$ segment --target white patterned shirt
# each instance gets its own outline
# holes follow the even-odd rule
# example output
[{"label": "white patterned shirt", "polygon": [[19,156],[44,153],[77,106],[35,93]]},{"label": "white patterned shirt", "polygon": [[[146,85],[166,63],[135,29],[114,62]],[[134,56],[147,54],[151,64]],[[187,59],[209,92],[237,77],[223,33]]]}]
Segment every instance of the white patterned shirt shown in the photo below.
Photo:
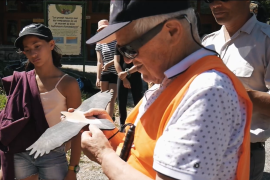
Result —
[{"label": "white patterned shirt", "polygon": [[[209,70],[197,76],[191,84],[183,99],[177,108],[164,131],[162,136],[158,140],[154,152],[154,162],[153,167],[157,172],[176,179],[187,180],[234,180],[238,161],[238,152],[243,140],[244,130],[246,119],[246,106],[244,100],[238,97],[230,79],[226,75],[215,70]],[[139,108],[139,113],[135,124],[157,98],[172,81],[170,78],[182,72],[195,62],[205,56],[213,54],[205,50],[201,49],[186,58],[165,72],[166,77],[160,85],[154,85],[151,89],[147,91]]]}]

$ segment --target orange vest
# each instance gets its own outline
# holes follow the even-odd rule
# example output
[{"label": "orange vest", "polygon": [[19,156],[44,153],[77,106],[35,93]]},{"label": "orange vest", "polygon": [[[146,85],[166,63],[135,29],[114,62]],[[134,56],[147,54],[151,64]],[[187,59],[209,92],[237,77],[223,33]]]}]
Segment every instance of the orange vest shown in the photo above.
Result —
[{"label": "orange vest", "polygon": [[[237,170],[236,180],[249,180],[250,156],[250,132],[249,134],[251,120],[252,104],[242,84],[237,78],[224,64],[221,59],[215,56],[206,56],[196,62],[187,70],[176,78],[153,103],[141,118],[136,127],[134,139],[134,146],[131,150],[127,163],[150,178],[155,179],[156,175],[156,171],[152,168],[153,164],[153,155],[155,146],[157,141],[162,134],[167,124],[177,107],[180,103],[193,80],[200,74],[208,70],[214,69],[227,75],[231,80],[239,96],[246,100],[247,110],[247,117],[243,142],[239,150],[240,155]],[[139,107],[142,101],[141,101],[132,111],[127,119],[126,123],[134,123],[138,114]],[[118,148],[118,153],[122,146],[122,142]]]}]

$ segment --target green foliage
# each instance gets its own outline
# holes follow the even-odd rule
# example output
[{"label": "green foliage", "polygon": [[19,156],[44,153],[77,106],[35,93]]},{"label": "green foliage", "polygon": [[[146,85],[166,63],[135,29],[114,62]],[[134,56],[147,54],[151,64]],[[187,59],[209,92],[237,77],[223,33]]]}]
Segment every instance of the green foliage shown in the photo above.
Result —
[{"label": "green foliage", "polygon": [[263,6],[268,14],[268,19],[270,16],[270,0],[261,0],[257,1],[259,2],[261,6]]},{"label": "green foliage", "polygon": [[0,86],[0,110],[1,110],[5,107],[7,99],[5,94],[2,88]]}]

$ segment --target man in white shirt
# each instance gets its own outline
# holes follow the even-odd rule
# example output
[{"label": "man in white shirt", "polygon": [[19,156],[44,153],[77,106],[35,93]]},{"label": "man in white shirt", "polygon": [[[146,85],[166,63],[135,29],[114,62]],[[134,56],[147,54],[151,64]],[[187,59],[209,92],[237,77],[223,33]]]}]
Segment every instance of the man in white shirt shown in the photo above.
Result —
[{"label": "man in white shirt", "polygon": [[249,6],[250,1],[214,1],[205,0],[211,4],[209,4],[213,14],[218,24],[222,25],[221,30],[205,36],[203,40],[203,45],[214,45],[216,50],[220,55],[223,61],[232,72],[239,78],[246,88],[253,103],[253,112],[251,128],[251,155],[250,178],[252,180],[259,180],[262,178],[265,161],[265,142],[270,136],[270,113],[269,109],[270,105],[270,63],[270,26],[261,22],[257,21],[256,16],[250,13]]},{"label": "man in white shirt", "polygon": [[[160,180],[171,180],[175,179],[188,180],[246,180],[249,167],[249,133],[251,114],[251,103],[245,90],[240,81],[226,68],[221,59],[217,57],[215,51],[202,47],[197,29],[195,10],[189,7],[188,1],[159,1],[137,0],[129,1],[123,0],[111,1],[111,8],[110,25],[98,34],[91,38],[87,43],[102,42],[112,40],[116,37],[118,50],[123,54],[125,62],[133,62],[145,81],[155,83],[154,87],[147,91],[141,102],[135,107],[127,119],[128,122],[133,124],[126,135],[102,132],[90,124],[90,131],[82,133],[82,147],[85,155],[101,164],[104,172],[110,179],[147,180],[153,179]],[[126,143],[121,147],[124,135],[127,141],[133,127],[136,126],[133,144],[128,151],[124,151]],[[93,109],[84,115],[106,119],[110,118],[105,111]],[[126,160],[121,153],[129,155]]]}]

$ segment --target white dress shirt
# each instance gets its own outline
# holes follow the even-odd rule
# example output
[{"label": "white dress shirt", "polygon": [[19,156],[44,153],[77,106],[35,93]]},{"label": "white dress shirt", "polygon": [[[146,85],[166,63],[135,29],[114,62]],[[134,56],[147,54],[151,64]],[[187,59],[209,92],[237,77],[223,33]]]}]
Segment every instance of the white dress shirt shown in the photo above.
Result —
[{"label": "white dress shirt", "polygon": [[[218,31],[208,35],[204,37],[203,41],[203,45],[207,46],[214,45],[216,51],[220,54],[223,61],[227,66],[241,81],[247,88],[259,91],[270,93],[270,63],[269,65],[270,57],[270,26],[266,24],[259,22],[254,15],[226,42],[225,40],[224,31],[224,26]],[[270,136],[270,117],[264,115],[257,112],[253,112],[251,127],[251,142],[263,142],[267,140]]]},{"label": "white dress shirt", "polygon": [[[243,140],[244,130],[246,119],[246,107],[245,103],[237,94],[230,79],[226,75],[215,70],[209,70],[197,76],[191,84],[184,97],[169,121],[162,136],[158,140],[154,152],[154,161],[153,168],[158,172],[176,179],[187,180],[214,180],[223,179],[234,180],[238,159],[238,152]],[[214,53],[200,49],[166,71],[164,81],[159,85],[155,85],[147,91],[139,108],[139,112],[135,124],[157,98],[172,81],[176,75],[182,72],[198,60]]]}]

